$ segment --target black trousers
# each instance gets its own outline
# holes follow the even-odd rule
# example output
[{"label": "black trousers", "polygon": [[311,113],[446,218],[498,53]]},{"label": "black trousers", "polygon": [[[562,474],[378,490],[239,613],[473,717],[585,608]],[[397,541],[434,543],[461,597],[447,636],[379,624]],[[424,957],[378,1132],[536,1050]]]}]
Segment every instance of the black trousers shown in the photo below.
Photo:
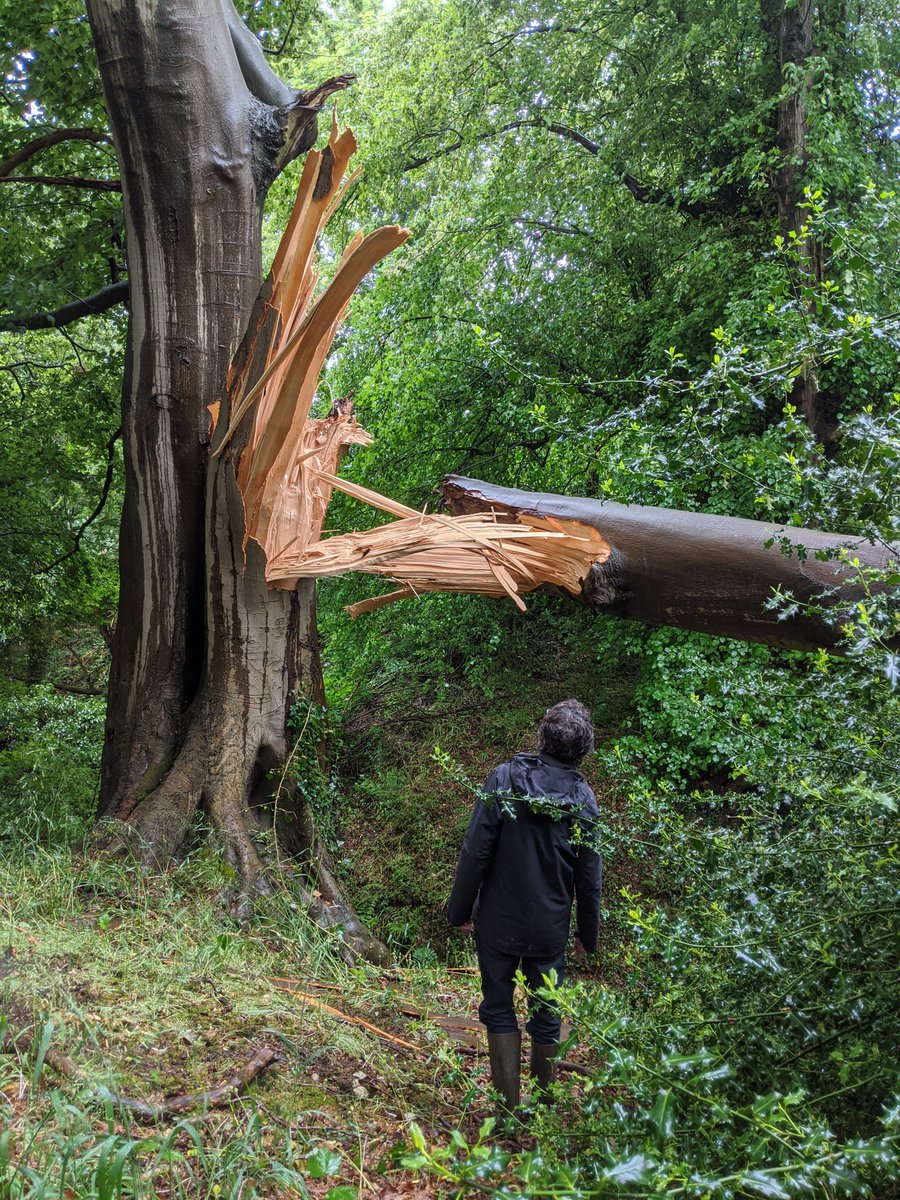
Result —
[{"label": "black trousers", "polygon": [[[476,940],[483,996],[479,1011],[479,1019],[490,1033],[516,1032],[518,1028],[513,1002],[516,973],[520,966],[531,993],[544,986],[544,977],[552,970],[556,972],[557,982],[562,982],[564,976],[565,948],[551,958],[529,958],[498,950],[485,944],[479,936]],[[536,1043],[548,1045],[558,1043],[560,1036],[560,1016],[554,1006],[533,996],[529,1002],[529,1017],[525,1029]]]}]

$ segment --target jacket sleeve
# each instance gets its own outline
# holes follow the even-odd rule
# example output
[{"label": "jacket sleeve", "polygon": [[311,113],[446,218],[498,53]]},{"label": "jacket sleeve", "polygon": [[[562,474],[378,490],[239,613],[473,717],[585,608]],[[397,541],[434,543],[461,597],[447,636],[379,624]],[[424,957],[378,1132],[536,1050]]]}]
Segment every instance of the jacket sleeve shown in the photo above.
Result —
[{"label": "jacket sleeve", "polygon": [[[463,843],[457,867],[455,879],[446,911],[450,924],[456,926],[465,924],[471,920],[473,909],[484,874],[492,858],[499,834],[502,820],[499,803],[495,800],[488,803],[483,796],[478,796]],[[484,788],[485,795],[490,796],[499,786],[498,771],[493,771]]]},{"label": "jacket sleeve", "polygon": [[575,873],[576,928],[578,936],[588,952],[596,951],[598,945],[602,884],[602,862],[600,854],[589,844],[583,843],[579,847]]}]

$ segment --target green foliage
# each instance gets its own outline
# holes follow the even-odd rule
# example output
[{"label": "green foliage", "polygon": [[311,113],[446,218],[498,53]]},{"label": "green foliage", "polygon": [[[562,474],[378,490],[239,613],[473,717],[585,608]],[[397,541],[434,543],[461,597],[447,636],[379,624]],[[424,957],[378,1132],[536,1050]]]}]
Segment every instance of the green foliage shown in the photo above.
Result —
[{"label": "green foliage", "polygon": [[[362,136],[368,172],[343,211],[347,228],[375,213],[412,226],[415,237],[359,296],[326,378],[334,395],[352,391],[377,444],[349,460],[353,476],[420,506],[442,474],[457,471],[503,484],[746,517],[784,525],[782,549],[792,552],[791,527],[828,527],[858,539],[898,540],[898,243],[896,93],[886,81],[896,20],[886,5],[868,3],[853,22],[821,5],[816,14],[814,59],[780,76],[774,35],[757,5],[700,5],[635,14],[633,7],[409,2],[343,29],[329,63],[354,61],[362,77],[343,107]],[[499,1153],[492,1129],[436,1146],[414,1132],[408,1160],[464,1194],[789,1196],[823,1191],[884,1195],[899,1172],[889,1059],[896,976],[888,957],[897,880],[893,816],[899,725],[896,659],[898,580],[861,573],[857,608],[820,603],[848,640],[847,660],[807,657],[688,634],[596,621],[589,645],[575,635],[572,655],[619,682],[617,708],[598,713],[604,733],[596,763],[607,778],[603,814],[610,906],[602,973],[616,985],[563,992],[578,1038],[596,1052],[591,1081],[560,1094],[558,1109],[537,1121],[538,1148],[522,1156]],[[512,719],[496,733],[497,759],[519,748],[513,725],[566,618],[537,604],[522,623],[496,604],[439,598],[378,612],[349,630],[338,606],[370,589],[333,582],[323,594],[330,669],[344,698],[345,749],[365,733],[367,764],[346,781],[364,792],[390,852],[362,887],[405,921],[429,813],[408,747],[422,742],[421,707],[442,713],[431,737],[475,779],[483,763],[453,729],[461,678]],[[779,233],[773,178],[778,170],[777,105],[809,84],[800,234]],[[811,370],[841,431],[826,459],[791,399],[797,378]],[[553,698],[590,691],[562,654]],[[343,527],[370,520],[349,502],[334,507]],[[774,595],[771,605],[787,616],[795,599]],[[430,894],[430,873],[419,871],[418,896]]]},{"label": "green foliage", "polygon": [[900,1080],[892,1050],[897,1011],[894,935],[899,875],[896,775],[891,792],[875,792],[856,782],[836,791],[813,788],[787,808],[746,802],[726,820],[687,820],[666,792],[634,799],[626,820],[605,832],[641,860],[653,846],[655,881],[666,900],[626,893],[628,985],[615,988],[583,983],[545,990],[572,1024],[570,1043],[589,1048],[594,1063],[587,1084],[561,1086],[555,1107],[534,1117],[537,1150],[512,1156],[498,1153],[486,1129],[471,1147],[458,1132],[449,1143],[429,1148],[414,1129],[405,1162],[473,1192],[502,1186],[505,1195],[594,1196],[622,1187],[632,1196],[804,1196],[826,1187],[848,1195],[879,1194],[900,1175],[897,1105]]},{"label": "green foliage", "polygon": [[25,687],[14,685],[0,692],[0,854],[16,853],[37,843],[50,846],[67,845],[84,833],[94,816],[102,734],[103,705],[99,699],[55,694],[48,686]]},{"label": "green foliage", "polygon": [[0,652],[6,659],[17,644],[46,648],[56,630],[67,630],[76,625],[105,625],[113,619],[117,592],[115,554],[121,485],[117,444],[120,349],[116,337],[96,327],[89,348],[79,346],[60,332],[26,335],[0,334],[5,363],[0,375],[0,489],[4,501],[0,521]]}]

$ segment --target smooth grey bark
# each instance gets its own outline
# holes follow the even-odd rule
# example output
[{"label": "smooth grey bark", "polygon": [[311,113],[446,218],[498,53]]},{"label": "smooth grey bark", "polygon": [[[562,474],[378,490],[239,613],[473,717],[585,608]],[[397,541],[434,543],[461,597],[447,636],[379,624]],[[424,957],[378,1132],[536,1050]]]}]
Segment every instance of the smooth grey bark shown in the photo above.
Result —
[{"label": "smooth grey bark", "polygon": [[[841,631],[815,612],[800,611],[784,621],[765,606],[776,588],[792,593],[800,603],[816,605],[824,592],[834,592],[827,603],[842,611],[863,596],[851,569],[832,558],[824,561],[815,557],[817,551],[835,552],[846,545],[865,567],[883,568],[900,559],[900,548],[892,549],[857,538],[730,517],[521,491],[451,475],[442,482],[444,498],[453,513],[494,510],[500,513],[531,513],[581,522],[597,529],[613,549],[607,562],[593,566],[583,584],[581,599],[594,610],[632,620],[687,629],[796,650],[837,649]],[[806,548],[806,556],[782,553],[781,537]]]},{"label": "smooth grey bark", "polygon": [[[122,183],[130,284],[130,325],[122,404],[125,493],[120,540],[121,597],[112,654],[99,815],[117,820],[116,844],[139,852],[148,863],[164,864],[180,851],[197,809],[204,808],[237,877],[242,900],[270,889],[271,867],[258,848],[257,806],[271,791],[267,776],[287,759],[287,709],[295,695],[322,701],[312,585],[288,593],[266,587],[262,551],[251,541],[244,552],[243,512],[230,457],[209,461],[212,401],[223,402],[221,427],[227,426],[226,371],[261,298],[261,216],[266,190],[283,165],[315,142],[317,107],[276,79],[227,0],[88,0],[88,9]],[[384,948],[361,927],[350,928],[352,914],[338,893],[326,893],[316,902],[323,925],[346,912],[347,942],[360,953],[380,957]],[[330,81],[312,93],[318,106],[345,81]]]}]

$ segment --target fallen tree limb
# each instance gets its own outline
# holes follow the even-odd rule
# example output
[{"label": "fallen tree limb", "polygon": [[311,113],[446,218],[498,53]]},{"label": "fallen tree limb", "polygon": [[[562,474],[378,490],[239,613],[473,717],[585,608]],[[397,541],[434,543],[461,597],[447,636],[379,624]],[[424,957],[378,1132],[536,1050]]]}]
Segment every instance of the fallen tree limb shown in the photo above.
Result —
[{"label": "fallen tree limb", "polygon": [[219,1086],[208,1091],[176,1096],[157,1104],[143,1102],[103,1089],[96,1089],[97,1099],[107,1100],[115,1106],[126,1110],[143,1121],[160,1121],[199,1109],[206,1110],[230,1103],[275,1062],[278,1056],[272,1048],[264,1047],[257,1050],[249,1061]]},{"label": "fallen tree limb", "polygon": [[[155,1103],[132,1098],[106,1088],[91,1085],[73,1059],[51,1048],[47,1048],[42,1061],[65,1078],[85,1087],[89,1098],[98,1103],[108,1103],[117,1108],[127,1111],[142,1121],[161,1121],[200,1109],[207,1110],[228,1104],[244,1091],[251,1083],[276,1062],[279,1054],[267,1046],[256,1050],[248,1062],[237,1070],[222,1084],[207,1091],[180,1095]],[[6,1037],[10,1045],[15,1046],[17,1037],[7,1025]]]},{"label": "fallen tree limb", "polygon": [[[900,548],[874,544],[863,538],[730,517],[516,490],[458,476],[449,476],[441,483],[445,502],[454,514],[489,512],[520,521],[540,517],[557,521],[561,527],[591,525],[612,548],[606,561],[595,563],[582,579],[580,600],[595,611],[656,625],[667,625],[801,651],[827,650],[840,654],[841,622],[827,620],[826,608],[839,618],[865,596],[859,577],[861,568],[883,569],[900,560]],[[797,609],[784,619],[766,605],[777,591],[793,595]],[[837,557],[845,549],[850,561]]]}]

